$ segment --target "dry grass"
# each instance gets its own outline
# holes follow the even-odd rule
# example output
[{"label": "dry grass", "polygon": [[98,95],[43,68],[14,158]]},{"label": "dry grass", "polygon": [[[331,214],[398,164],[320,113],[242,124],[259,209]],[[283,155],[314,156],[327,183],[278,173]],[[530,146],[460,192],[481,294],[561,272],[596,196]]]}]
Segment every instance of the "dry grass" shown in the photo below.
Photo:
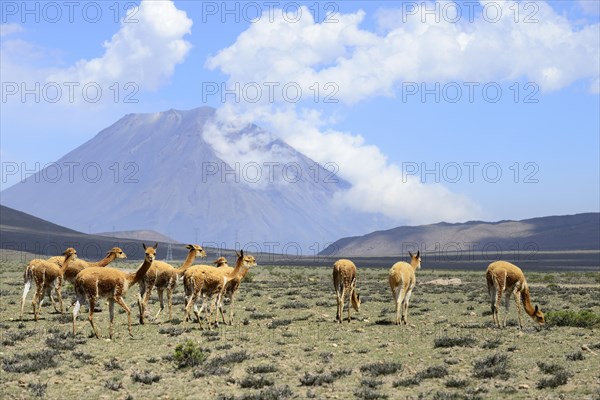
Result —
[{"label": "dry grass", "polygon": [[[597,391],[600,342],[595,328],[566,323],[567,318],[590,321],[600,314],[600,285],[590,286],[598,274],[548,273],[532,274],[532,301],[559,321],[541,330],[525,315],[523,332],[516,329],[516,311],[511,303],[508,328],[501,330],[493,328],[483,272],[443,271],[420,270],[409,313],[409,326],[396,326],[390,323],[394,318],[386,268],[359,268],[359,287],[363,304],[351,323],[335,324],[335,298],[329,268],[281,267],[256,267],[251,280],[243,283],[236,303],[236,324],[202,331],[195,323],[183,323],[181,285],[175,293],[174,323],[137,325],[136,288],[131,289],[126,301],[132,307],[133,337],[128,337],[125,313],[116,312],[114,341],[108,341],[108,307],[103,303],[95,319],[105,339],[94,339],[85,314],[79,316],[77,336],[71,337],[70,313],[63,317],[55,313],[50,305],[44,304],[40,322],[33,321],[29,298],[24,323],[18,320],[22,284],[21,265],[0,264],[0,327],[2,334],[0,389],[3,400],[38,397],[67,399],[85,397],[101,399],[126,398],[214,398],[218,399],[351,398],[515,398],[595,398]],[[458,277],[465,283],[460,286],[423,285],[427,280]],[[66,287],[65,304],[70,304],[72,290]],[[157,301],[154,296],[149,307],[156,311]]]}]

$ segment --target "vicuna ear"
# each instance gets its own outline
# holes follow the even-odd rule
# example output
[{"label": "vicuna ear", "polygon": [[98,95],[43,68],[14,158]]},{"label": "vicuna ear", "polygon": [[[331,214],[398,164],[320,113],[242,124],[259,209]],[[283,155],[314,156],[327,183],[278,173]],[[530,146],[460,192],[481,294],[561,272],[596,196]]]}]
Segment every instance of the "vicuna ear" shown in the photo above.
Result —
[{"label": "vicuna ear", "polygon": [[535,308],[534,312],[537,313],[538,311],[538,305],[536,305]]},{"label": "vicuna ear", "polygon": [[413,258],[413,255],[410,251],[408,252],[410,257]]},{"label": "vicuna ear", "polygon": [[186,246],[185,246],[187,249],[192,250],[194,248],[193,245],[189,244]]},{"label": "vicuna ear", "polygon": [[240,251],[240,257],[244,257],[244,253],[243,249],[241,250]]},{"label": "vicuna ear", "polygon": [[147,248],[144,242],[143,244],[143,248],[146,249]]},{"label": "vicuna ear", "polygon": [[158,247],[158,243],[155,243],[154,249],[157,249]]},{"label": "vicuna ear", "polygon": [[418,251],[416,257],[417,258],[421,257],[420,256],[420,251]]}]

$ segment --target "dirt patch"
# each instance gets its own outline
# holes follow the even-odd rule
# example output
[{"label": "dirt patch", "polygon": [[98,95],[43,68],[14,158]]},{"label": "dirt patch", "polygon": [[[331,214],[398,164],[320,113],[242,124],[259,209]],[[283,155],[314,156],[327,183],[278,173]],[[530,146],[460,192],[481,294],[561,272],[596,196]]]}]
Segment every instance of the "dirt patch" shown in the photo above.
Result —
[{"label": "dirt patch", "polygon": [[458,278],[453,278],[445,279],[439,278],[441,279],[436,279],[426,282],[422,283],[424,284],[439,285],[445,286],[450,285],[460,285],[462,284],[462,280]]}]

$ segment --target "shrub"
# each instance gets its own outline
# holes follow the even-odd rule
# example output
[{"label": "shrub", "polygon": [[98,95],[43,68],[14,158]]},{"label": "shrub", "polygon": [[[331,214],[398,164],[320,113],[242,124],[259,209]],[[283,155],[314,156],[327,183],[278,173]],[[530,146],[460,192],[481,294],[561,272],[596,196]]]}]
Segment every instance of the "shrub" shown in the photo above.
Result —
[{"label": "shrub", "polygon": [[276,320],[278,319],[273,319],[268,325],[268,329],[274,329],[280,326],[286,326],[292,323],[292,320],[288,319]]},{"label": "shrub", "polygon": [[387,375],[395,373],[400,370],[403,366],[399,363],[389,362],[379,362],[377,363],[368,364],[360,367],[361,372],[374,376]]},{"label": "shrub", "polygon": [[576,311],[568,310],[561,310],[557,311],[549,311],[545,317],[546,321],[549,325],[560,326],[582,327],[587,328],[594,328],[600,326],[600,315],[587,310]]},{"label": "shrub", "polygon": [[386,399],[388,398],[388,396],[368,387],[363,387],[354,393],[354,394],[356,398],[367,400]]},{"label": "shrub", "polygon": [[394,388],[400,387],[417,386],[421,383],[421,379],[418,375],[416,376],[410,377],[400,380],[394,382],[393,385]]},{"label": "shrub", "polygon": [[118,363],[117,359],[113,357],[113,358],[104,364],[104,368],[106,371],[121,370],[122,370],[122,368],[120,364]]},{"label": "shrub", "polygon": [[123,388],[122,382],[120,380],[116,379],[110,379],[106,381],[104,386],[108,389],[114,391],[118,391]]},{"label": "shrub", "polygon": [[474,376],[481,378],[487,378],[498,377],[502,379],[506,379],[509,377],[508,368],[508,355],[498,353],[475,361],[474,364]]},{"label": "shrub", "polygon": [[467,380],[451,378],[445,382],[445,386],[449,388],[462,388],[468,385],[468,381]]},{"label": "shrub", "polygon": [[421,372],[417,375],[422,379],[423,379],[441,378],[449,374],[446,366],[442,365],[438,365],[440,366],[432,366]]},{"label": "shrub", "polygon": [[566,359],[572,361],[576,361],[583,360],[586,358],[580,350],[574,352],[566,354]]},{"label": "shrub", "polygon": [[278,371],[277,367],[273,365],[263,364],[265,365],[252,366],[247,368],[247,372],[251,374],[252,374],[273,373]]},{"label": "shrub", "polygon": [[25,331],[7,332],[5,333],[2,340],[2,346],[14,346],[18,342],[22,341],[34,335],[37,332],[34,330],[23,330]]},{"label": "shrub", "polygon": [[559,386],[564,385],[568,382],[568,378],[573,375],[568,371],[562,370],[555,373],[549,378],[542,378],[537,384],[537,389],[550,388],[555,388]]},{"label": "shrub", "polygon": [[361,386],[366,387],[373,389],[375,389],[382,385],[383,383],[383,381],[374,379],[372,378],[365,378],[360,381]]},{"label": "shrub", "polygon": [[175,349],[174,360],[177,364],[177,369],[182,369],[196,366],[202,364],[206,358],[206,356],[198,344],[191,340],[187,341],[177,345]]},{"label": "shrub", "polygon": [[8,372],[23,373],[34,372],[49,368],[53,368],[57,366],[56,358],[58,357],[58,353],[53,350],[42,350],[42,351],[23,354],[17,354],[9,358],[3,359],[3,369]]},{"label": "shrub", "polygon": [[445,337],[436,338],[434,341],[434,348],[440,347],[445,348],[458,346],[465,347],[470,347],[474,346],[477,342],[477,340],[471,336],[455,337],[443,336]]},{"label": "shrub", "polygon": [[274,381],[268,378],[259,375],[257,376],[246,376],[240,383],[241,388],[247,388],[260,389],[266,386],[274,386]]},{"label": "shrub", "polygon": [[30,382],[27,386],[29,390],[33,393],[34,397],[44,397],[47,387],[47,383],[43,384],[41,383],[37,383]]},{"label": "shrub", "polygon": [[160,375],[156,375],[147,370],[146,370],[142,372],[138,371],[133,371],[131,375],[132,381],[150,385],[155,382],[158,382],[160,379]]}]

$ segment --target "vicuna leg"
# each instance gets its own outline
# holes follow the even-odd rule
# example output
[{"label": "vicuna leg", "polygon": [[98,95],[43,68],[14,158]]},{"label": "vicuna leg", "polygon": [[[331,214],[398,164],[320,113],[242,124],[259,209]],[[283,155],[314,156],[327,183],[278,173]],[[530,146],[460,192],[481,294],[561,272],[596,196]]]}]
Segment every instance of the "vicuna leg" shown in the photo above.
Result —
[{"label": "vicuna leg", "polygon": [[143,279],[139,282],[140,290],[138,296],[139,319],[139,324],[144,324],[144,311],[143,300],[145,296],[146,290],[146,286]]},{"label": "vicuna leg", "polygon": [[229,324],[231,325],[233,324],[234,312],[234,302],[235,292],[231,292],[229,297],[230,299],[230,306],[229,313],[230,315],[229,320]]},{"label": "vicuna leg", "polygon": [[499,314],[499,308],[501,304],[502,295],[503,293],[503,289],[502,287],[498,285],[496,289],[496,293],[495,304],[496,312],[495,317],[497,324],[498,327],[501,327],[500,319]]},{"label": "vicuna leg", "polygon": [[518,288],[515,288],[514,293],[514,297],[516,305],[518,318],[519,325],[519,329],[522,329],[521,306],[521,299],[520,292]]},{"label": "vicuna leg", "polygon": [[33,310],[34,314],[35,321],[38,321],[41,305],[40,305],[44,292],[43,286],[44,282],[42,281],[36,288],[36,292],[32,301]]},{"label": "vicuna leg", "polygon": [[167,299],[169,316],[168,319],[169,323],[172,319],[172,313],[173,297],[173,293],[174,289],[171,285],[168,289],[167,287]]},{"label": "vicuna leg", "polygon": [[21,309],[20,315],[20,319],[23,320],[24,309],[26,298],[27,295],[31,287],[31,281],[26,281],[24,287],[22,296]]},{"label": "vicuna leg", "polygon": [[351,320],[351,317],[352,299],[354,295],[354,288],[351,288],[349,293],[348,310],[348,322],[352,321]]},{"label": "vicuna leg", "polygon": [[408,324],[407,318],[408,314],[408,308],[410,299],[412,292],[412,288],[410,288],[406,293],[406,294],[402,303],[402,319],[405,325]]},{"label": "vicuna leg", "polygon": [[156,320],[164,308],[164,293],[163,289],[161,289],[157,288],[157,292],[159,299],[160,307],[157,313],[154,318]]},{"label": "vicuna leg", "polygon": [[133,335],[131,329],[131,311],[121,296],[114,296],[114,301],[118,304],[124,309],[127,314],[128,320],[128,331],[130,336],[133,337]]},{"label": "vicuna leg", "polygon": [[109,335],[110,339],[113,339],[114,333],[114,328],[113,324],[114,318],[114,307],[115,301],[112,297],[108,300],[109,304]]},{"label": "vicuna leg", "polygon": [[508,291],[505,294],[505,315],[503,321],[503,327],[506,327],[507,323],[507,320],[509,309],[511,297],[512,292]]},{"label": "vicuna leg", "polygon": [[89,295],[88,298],[89,310],[89,314],[88,319],[97,338],[101,338],[98,331],[94,323],[93,319],[93,315],[95,307],[96,301],[96,296],[92,295]]},{"label": "vicuna leg", "polygon": [[345,287],[342,286],[340,289],[341,293],[339,294],[338,309],[338,322],[342,324],[343,315],[343,311],[345,300]]},{"label": "vicuna leg", "polygon": [[396,313],[395,324],[397,325],[401,324],[400,323],[401,305],[405,294],[404,293],[403,286],[400,285],[394,289],[395,307]]}]

